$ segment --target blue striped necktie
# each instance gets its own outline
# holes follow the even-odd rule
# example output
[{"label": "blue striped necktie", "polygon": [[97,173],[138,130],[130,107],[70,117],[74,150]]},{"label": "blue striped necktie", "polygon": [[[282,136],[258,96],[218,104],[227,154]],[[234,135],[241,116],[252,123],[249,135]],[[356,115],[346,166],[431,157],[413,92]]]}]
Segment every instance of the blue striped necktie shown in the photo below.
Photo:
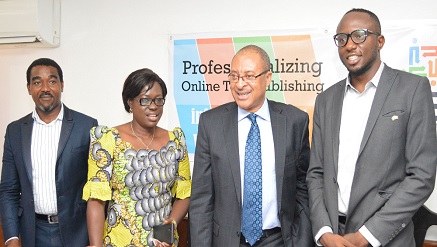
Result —
[{"label": "blue striped necktie", "polygon": [[242,219],[242,233],[250,245],[254,245],[257,240],[262,236],[262,171],[261,148],[261,141],[259,128],[256,121],[257,114],[251,113],[247,117],[252,121],[251,126],[246,143],[245,152],[244,175],[244,191]]}]

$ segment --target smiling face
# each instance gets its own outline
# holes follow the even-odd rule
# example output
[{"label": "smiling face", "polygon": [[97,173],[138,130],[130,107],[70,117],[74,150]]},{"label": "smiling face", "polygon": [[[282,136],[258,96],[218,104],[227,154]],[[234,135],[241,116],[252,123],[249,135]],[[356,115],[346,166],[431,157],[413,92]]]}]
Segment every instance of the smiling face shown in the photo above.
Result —
[{"label": "smiling face", "polygon": [[[369,81],[377,71],[381,62],[380,57],[380,51],[385,43],[384,36],[372,34],[369,33],[364,43],[356,44],[349,38],[346,45],[342,47],[338,47],[339,56],[342,62],[349,71],[351,76],[356,76],[369,75]],[[350,12],[343,17],[337,28],[337,33],[343,33],[348,34],[358,29],[368,29],[372,31],[380,33],[381,32],[376,23],[367,13],[357,12]]]},{"label": "smiling face", "polygon": [[59,112],[61,107],[61,93],[63,92],[63,88],[64,84],[60,81],[57,69],[51,66],[36,66],[31,69],[30,78],[30,82],[27,86],[28,92],[32,97],[32,98],[35,103],[36,109],[40,117],[42,118],[46,115],[55,114],[56,116]]},{"label": "smiling face", "polygon": [[[230,86],[233,97],[239,107],[249,112],[255,112],[262,107],[265,99],[266,92],[266,88],[269,84],[271,80],[272,72],[268,70],[268,72],[258,77],[252,82],[245,82],[241,78],[236,82],[231,83]],[[264,68],[261,56],[253,50],[249,49],[237,54],[233,59],[231,65],[231,73],[235,73],[239,76],[250,75],[258,75],[270,68]]]},{"label": "smiling face", "polygon": [[129,101],[129,105],[132,110],[134,121],[145,128],[152,128],[156,126],[162,116],[163,110],[163,106],[158,106],[153,102],[148,106],[141,106],[139,102],[139,98],[147,98],[151,99],[160,98],[164,98],[162,90],[160,85],[156,81],[149,90],[147,86],[143,88],[139,95],[133,99]]}]

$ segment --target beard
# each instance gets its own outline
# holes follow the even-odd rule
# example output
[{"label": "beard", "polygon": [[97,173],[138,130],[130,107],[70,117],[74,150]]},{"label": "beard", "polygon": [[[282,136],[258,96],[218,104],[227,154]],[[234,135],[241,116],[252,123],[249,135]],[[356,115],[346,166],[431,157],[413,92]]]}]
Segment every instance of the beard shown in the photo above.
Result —
[{"label": "beard", "polygon": [[51,105],[47,106],[49,107],[45,107],[42,105],[38,105],[38,108],[44,112],[48,113],[49,112],[50,112],[55,108],[57,107],[53,104]]},{"label": "beard", "polygon": [[40,99],[45,96],[50,96],[52,100],[54,100],[49,106],[45,105],[40,102],[36,106],[37,108],[46,113],[48,113],[50,112],[58,106],[59,106],[60,102],[61,101],[56,101],[55,97],[50,93],[49,92],[45,92],[39,96]]},{"label": "beard", "polygon": [[[366,63],[359,67],[355,68],[346,67],[350,74],[354,76],[360,76],[364,74],[368,71],[369,71],[371,67],[375,64],[378,58],[378,52],[376,49],[373,55],[370,60],[366,62]],[[342,64],[346,65],[345,63]]]},{"label": "beard", "polygon": [[60,100],[58,101],[54,101],[49,105],[45,105],[40,103],[36,105],[37,108],[41,110],[41,111],[45,113],[49,113],[55,109],[61,104]]}]

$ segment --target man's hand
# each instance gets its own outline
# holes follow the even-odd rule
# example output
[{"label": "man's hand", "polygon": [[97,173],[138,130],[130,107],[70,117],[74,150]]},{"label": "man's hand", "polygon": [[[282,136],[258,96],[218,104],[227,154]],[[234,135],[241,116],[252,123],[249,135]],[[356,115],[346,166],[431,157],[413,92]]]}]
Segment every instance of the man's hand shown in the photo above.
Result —
[{"label": "man's hand", "polygon": [[356,233],[351,233],[344,235],[344,238],[348,240],[350,242],[354,244],[355,246],[360,247],[366,247],[370,244],[368,242],[360,232],[354,232]]},{"label": "man's hand", "polygon": [[21,244],[19,239],[15,238],[14,239],[10,239],[10,240],[6,242],[6,247],[21,247]]},{"label": "man's hand", "polygon": [[343,237],[337,234],[329,233],[324,233],[320,239],[320,243],[324,245],[322,246],[329,247],[355,247],[357,246],[353,244]]}]

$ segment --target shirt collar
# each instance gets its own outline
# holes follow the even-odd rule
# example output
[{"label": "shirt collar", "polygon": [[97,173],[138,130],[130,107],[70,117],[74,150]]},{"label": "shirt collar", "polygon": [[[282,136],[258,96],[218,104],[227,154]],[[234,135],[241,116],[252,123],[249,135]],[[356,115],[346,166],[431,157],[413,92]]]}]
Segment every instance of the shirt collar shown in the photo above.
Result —
[{"label": "shirt collar", "polygon": [[[373,85],[376,89],[379,83],[380,79],[380,78],[382,74],[383,69],[385,64],[382,61],[380,65],[380,66],[372,79],[366,84],[365,89]],[[345,93],[347,92],[348,88],[352,88],[351,89],[356,91],[356,89],[351,85],[350,80],[350,76],[348,75],[347,79],[346,77],[346,82]]]},{"label": "shirt collar", "polygon": [[61,104],[61,109],[56,119],[49,123],[48,124],[43,121],[42,121],[37,112],[36,109],[33,110],[32,117],[34,120],[35,121],[41,124],[48,125],[49,125],[55,122],[56,121],[62,121],[64,114],[64,110],[62,102]]},{"label": "shirt collar", "polygon": [[[263,120],[270,121],[270,116],[268,104],[266,97],[261,108],[256,112],[254,113],[259,117],[263,119]],[[238,106],[238,122],[247,117],[250,113],[243,109]]]}]

